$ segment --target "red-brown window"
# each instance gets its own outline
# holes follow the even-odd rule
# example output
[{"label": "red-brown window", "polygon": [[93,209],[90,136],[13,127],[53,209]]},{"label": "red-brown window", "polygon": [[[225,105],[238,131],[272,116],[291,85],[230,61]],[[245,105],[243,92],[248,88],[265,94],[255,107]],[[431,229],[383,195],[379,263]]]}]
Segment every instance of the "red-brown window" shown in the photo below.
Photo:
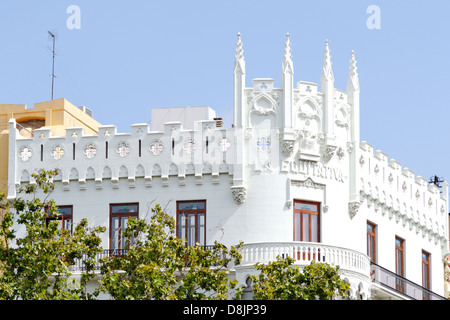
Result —
[{"label": "red-brown window", "polygon": [[206,200],[197,200],[195,201],[177,201],[177,237],[186,240],[186,246],[194,246],[198,243],[202,245],[206,245]]},{"label": "red-brown window", "polygon": [[47,217],[46,220],[46,225],[52,221],[59,221],[61,222],[59,227],[62,229],[72,232],[73,218],[73,206],[69,205],[71,206],[58,206],[58,215],[55,217]]},{"label": "red-brown window", "polygon": [[431,286],[430,285],[430,254],[427,252],[423,250],[422,253],[422,286],[425,288],[430,290]]},{"label": "red-brown window", "polygon": [[404,269],[405,271],[404,261],[405,243],[404,239],[400,238],[401,237],[396,237],[395,240],[395,257],[396,261],[395,262],[396,274],[402,277],[396,278],[396,289],[401,292],[405,292],[405,282],[403,278],[404,276]]},{"label": "red-brown window", "polygon": [[395,262],[396,270],[396,274],[402,276],[403,278],[404,274],[404,241],[401,237],[396,237],[395,240],[395,254],[396,264]]},{"label": "red-brown window", "polygon": [[122,204],[110,204],[110,249],[125,249],[125,239],[122,238],[122,233],[126,228],[128,220],[132,218],[139,218],[139,207],[138,203],[124,203]]},{"label": "red-brown window", "polygon": [[376,225],[368,221],[367,224],[367,254],[370,258],[372,262],[376,263]]},{"label": "red-brown window", "polygon": [[315,242],[320,242],[320,203],[305,201],[298,200],[294,200],[294,241]]}]

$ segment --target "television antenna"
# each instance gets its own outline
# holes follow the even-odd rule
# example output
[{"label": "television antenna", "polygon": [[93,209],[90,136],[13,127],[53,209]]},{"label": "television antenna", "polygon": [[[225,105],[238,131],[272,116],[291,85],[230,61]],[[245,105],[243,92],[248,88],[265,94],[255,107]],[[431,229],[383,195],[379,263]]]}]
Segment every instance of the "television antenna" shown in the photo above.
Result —
[{"label": "television antenna", "polygon": [[428,184],[433,184],[437,186],[441,191],[442,193],[442,187],[441,183],[445,181],[444,180],[442,177],[439,177],[435,175],[435,176],[430,177],[429,182],[428,180]]},{"label": "television antenna", "polygon": [[52,38],[53,43],[52,56],[53,61],[52,64],[52,83],[51,96],[51,100],[53,100],[54,93],[54,89],[55,69],[55,58],[56,54],[55,49],[55,36],[52,32],[48,31],[49,34]]}]

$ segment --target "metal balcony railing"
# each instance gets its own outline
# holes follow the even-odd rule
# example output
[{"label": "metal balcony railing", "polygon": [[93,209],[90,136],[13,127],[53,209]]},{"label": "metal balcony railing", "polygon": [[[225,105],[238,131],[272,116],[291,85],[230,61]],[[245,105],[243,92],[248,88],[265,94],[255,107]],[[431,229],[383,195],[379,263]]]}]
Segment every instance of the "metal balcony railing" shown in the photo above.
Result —
[{"label": "metal balcony railing", "polygon": [[[126,254],[128,250],[126,249],[110,249],[108,250],[104,250],[96,255],[96,265],[95,269],[98,270],[100,269],[102,259],[107,258],[105,257],[118,256],[124,255]],[[88,255],[84,254],[83,255],[81,259],[75,259],[74,264],[72,264],[69,268],[70,271],[82,271],[86,270],[85,263],[87,256]],[[204,247],[203,245],[203,250],[212,250],[213,246],[214,245],[205,245]],[[188,259],[185,260],[188,261]]]},{"label": "metal balcony railing", "polygon": [[372,281],[381,285],[382,286],[395,291],[396,292],[409,298],[417,300],[447,300],[446,298],[435,293],[411,281],[388,270],[372,262],[371,263],[371,275]]}]

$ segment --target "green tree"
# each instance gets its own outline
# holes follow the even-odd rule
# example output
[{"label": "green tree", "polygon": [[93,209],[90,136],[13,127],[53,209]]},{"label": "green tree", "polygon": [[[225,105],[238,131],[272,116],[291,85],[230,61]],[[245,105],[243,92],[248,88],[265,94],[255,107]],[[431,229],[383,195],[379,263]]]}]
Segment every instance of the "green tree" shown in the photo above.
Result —
[{"label": "green tree", "polygon": [[[32,175],[36,182],[19,189],[19,193],[25,193],[25,198],[16,197],[12,202],[12,210],[6,210],[0,225],[0,299],[49,299],[53,300],[64,299],[94,299],[97,293],[88,293],[86,289],[87,283],[94,275],[95,266],[93,262],[97,253],[101,251],[99,234],[105,230],[101,226],[90,230],[85,219],[78,224],[72,234],[67,230],[61,229],[57,221],[50,222],[45,218],[58,216],[58,209],[54,201],[49,198],[55,186],[51,179],[58,174],[58,170],[50,171],[42,170]],[[69,269],[76,259],[80,259],[84,255],[86,269],[82,274],[79,282],[74,279]],[[9,205],[6,200],[6,196],[3,192],[0,196],[0,206],[4,209],[8,209]],[[16,232],[19,228],[25,229],[24,237],[17,237]]]},{"label": "green tree", "polygon": [[259,275],[250,278],[253,283],[254,300],[330,300],[339,296],[346,299],[349,286],[345,281],[340,279],[338,272],[339,266],[333,267],[325,263],[318,263],[313,260],[310,264],[302,268],[293,265],[294,260],[290,257],[282,258],[277,256],[277,260],[264,264],[257,263],[256,268],[260,271]]},{"label": "green tree", "polygon": [[233,293],[235,299],[240,297],[241,289],[237,288],[237,280],[229,280],[227,265],[232,261],[238,264],[241,258],[238,250],[241,245],[228,249],[217,242],[206,251],[201,245],[186,247],[183,239],[178,239],[175,234],[175,220],[161,210],[160,205],[156,205],[152,210],[151,220],[148,224],[142,219],[130,219],[122,235],[126,240],[126,251],[123,255],[111,257],[103,261],[101,269],[101,289],[116,299],[126,300],[141,299],[229,299]]}]

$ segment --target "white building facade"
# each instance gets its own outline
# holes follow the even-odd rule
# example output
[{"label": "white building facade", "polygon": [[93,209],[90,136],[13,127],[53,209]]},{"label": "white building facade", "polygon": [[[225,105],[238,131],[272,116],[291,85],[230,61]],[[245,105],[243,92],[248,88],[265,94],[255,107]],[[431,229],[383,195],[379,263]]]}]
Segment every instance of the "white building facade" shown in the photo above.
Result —
[{"label": "white building facade", "polygon": [[66,220],[76,225],[84,217],[92,224],[108,227],[102,241],[105,249],[121,249],[118,234],[128,218],[135,216],[143,218],[150,214],[149,207],[157,202],[176,219],[178,235],[193,243],[212,244],[216,240],[228,246],[244,243],[242,264],[232,267],[231,274],[245,287],[249,275],[255,274],[254,263],[275,260],[277,255],[290,255],[301,265],[309,264],[312,259],[340,266],[341,277],[350,283],[351,299],[440,299],[444,294],[444,259],[448,253],[448,185],[445,181],[440,189],[388,157],[365,142],[360,142],[359,125],[359,83],[354,51],[351,55],[347,91],[335,88],[328,40],[325,47],[320,85],[302,81],[295,83],[289,35],[287,35],[281,71],[281,88],[275,88],[273,79],[263,78],[253,79],[253,87],[245,87],[245,66],[241,38],[239,33],[234,64],[234,122],[232,128],[224,128],[214,120],[196,121],[193,130],[184,129],[181,122],[167,122],[162,131],[150,131],[149,124],[134,124],[129,134],[118,133],[115,126],[101,126],[97,135],[86,135],[81,128],[67,128],[65,136],[53,137],[46,128],[36,129],[32,138],[20,137],[13,118],[10,122],[9,181],[9,198],[15,198],[18,186],[32,182],[31,173],[41,169],[61,169],[52,198],[67,212]]}]

